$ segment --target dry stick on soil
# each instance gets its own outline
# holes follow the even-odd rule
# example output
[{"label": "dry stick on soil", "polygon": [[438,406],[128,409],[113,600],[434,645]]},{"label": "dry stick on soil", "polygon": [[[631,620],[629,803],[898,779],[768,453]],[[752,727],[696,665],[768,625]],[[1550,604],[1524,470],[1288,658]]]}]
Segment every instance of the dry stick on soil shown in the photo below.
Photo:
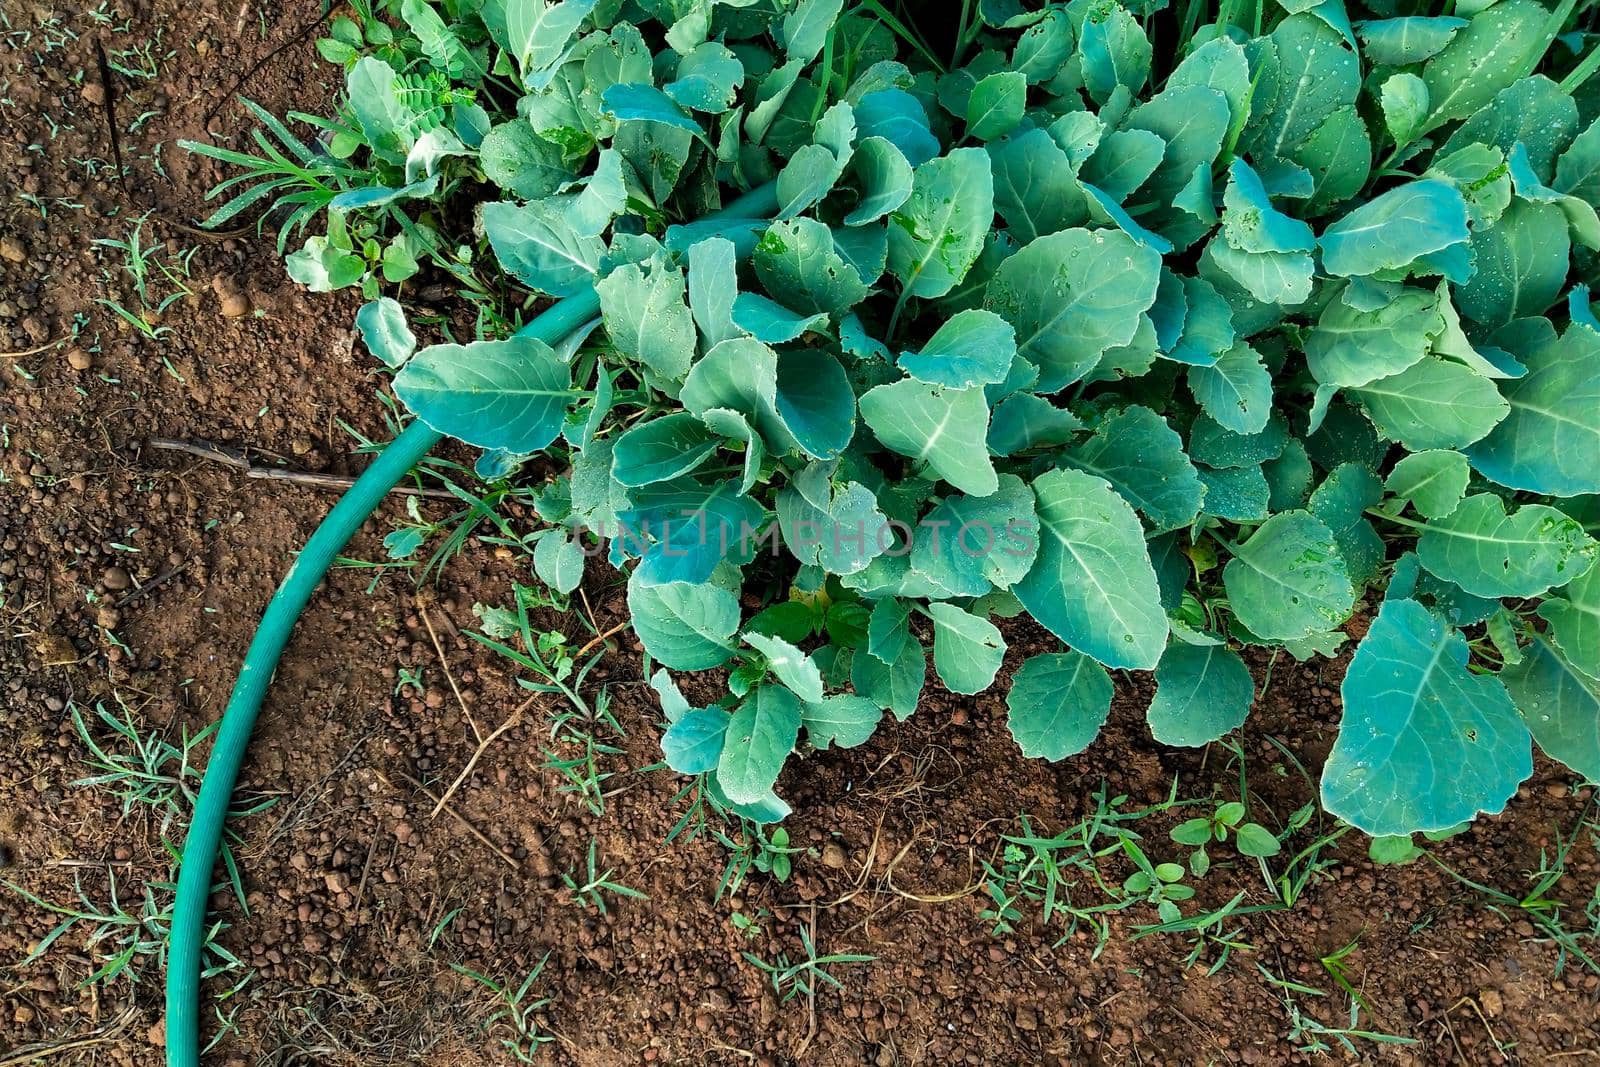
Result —
[{"label": "dry stick on soil", "polygon": [[104,112],[107,120],[107,131],[118,184],[126,193],[125,172],[120,145],[120,139],[115,112],[115,92],[108,60],[103,46],[97,35],[94,41],[100,85],[102,90]]},{"label": "dry stick on soil", "polygon": [[84,1037],[55,1042],[39,1043],[21,1047],[0,1059],[0,1067],[20,1067],[39,1064],[48,1059],[68,1053],[95,1047],[119,1040],[136,1014],[136,1009],[130,1006],[126,1011],[97,1032]]},{"label": "dry stick on soil", "polygon": [[170,569],[144,585],[139,586],[116,601],[114,606],[120,609],[152,592],[188,570],[191,565],[192,561],[186,561],[178,566]]},{"label": "dry stick on soil", "polygon": [[334,777],[342,773],[345,768],[360,751],[375,731],[370,729],[358,738],[347,751],[323,777],[287,806],[280,818],[269,831],[262,849],[269,847],[284,833],[298,825],[300,817],[311,809],[327,791],[327,787]]},{"label": "dry stick on soil", "polygon": [[625,621],[618,624],[602,634],[598,635],[580,648],[573,658],[580,659],[593,648],[620,632],[628,628],[631,622]]},{"label": "dry stick on soil", "polygon": [[530,697],[514,710],[501,725],[486,737],[482,738],[477,748],[457,777],[439,799],[430,815],[430,819],[434,818],[444,809],[447,802],[469,776],[486,750],[501,736],[522,722],[523,712],[537,700],[536,695]]},{"label": "dry stick on soil", "polygon": [[[451,807],[443,808],[472,835],[514,869],[520,871],[521,867],[515,858],[495,844],[462,815]],[[408,774],[401,772],[400,776],[430,800],[440,802],[438,797],[422,783]],[[393,783],[380,772],[376,772],[381,779],[393,789]]]},{"label": "dry stick on soil", "polygon": [[1463,1005],[1467,1005],[1477,1017],[1496,1048],[1502,1050],[1506,1047],[1499,1039],[1477,1001],[1469,996],[1464,996],[1448,1009],[1446,1015],[1453,1013]]},{"label": "dry stick on soil", "polygon": [[[442,669],[461,710],[466,717],[480,746],[485,743],[484,737],[455,680],[427,609],[427,601],[420,592],[414,599],[418,612],[424,622]],[[439,813],[436,807],[434,815]]]},{"label": "dry stick on soil", "polygon": [[968,852],[969,876],[972,880],[966,888],[955,892],[930,895],[923,895],[903,890],[894,884],[894,872],[920,839],[921,827],[916,834],[890,861],[883,877],[883,883],[889,890],[902,897],[922,903],[944,903],[964,898],[978,892],[982,887],[981,881],[974,877],[974,858],[970,847]]},{"label": "dry stick on soil", "polygon": [[55,346],[66,342],[71,339],[69,335],[65,335],[26,350],[5,352],[0,352],[0,358],[17,359],[41,353]]},{"label": "dry stick on soil", "polygon": [[260,59],[234,83],[227,93],[223,94],[202,119],[201,126],[206,127],[219,109],[243,87],[263,66],[285,50],[296,45],[331,16],[334,12],[343,6],[339,4],[330,3],[325,5],[320,15]]},{"label": "dry stick on soil", "polygon": [[[152,449],[181,452],[239,469],[249,478],[279,481],[337,491],[348,490],[356,481],[356,477],[295,471],[279,468],[258,466],[251,463],[244,453],[208,442],[194,442],[163,438],[149,438],[146,443]],[[454,500],[453,495],[443,490],[397,486],[389,491],[394,494]]]},{"label": "dry stick on soil", "polygon": [[758,1059],[755,1053],[719,1042],[712,1040],[706,1040],[706,1046],[737,1055],[751,1062],[755,1062]]}]

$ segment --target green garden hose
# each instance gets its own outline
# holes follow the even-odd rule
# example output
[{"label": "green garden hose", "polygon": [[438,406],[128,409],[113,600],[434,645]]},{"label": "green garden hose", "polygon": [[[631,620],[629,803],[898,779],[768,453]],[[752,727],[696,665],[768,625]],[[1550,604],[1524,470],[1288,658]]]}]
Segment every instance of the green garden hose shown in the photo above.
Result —
[{"label": "green garden hose", "polygon": [[[168,1067],[199,1067],[200,982],[212,875],[235,785],[263,699],[296,622],[338,553],[396,484],[434,447],[443,435],[417,419],[391,443],[341,499],[305,545],[270,602],[250,646],[216,734],[181,857],[167,959],[165,1035]],[[554,345],[595,317],[599,310],[599,297],[592,288],[555,303],[518,332]],[[728,232],[742,256],[751,252],[753,228],[739,223],[769,218],[777,212],[775,185],[770,183],[751,191],[708,218],[730,219]]]}]

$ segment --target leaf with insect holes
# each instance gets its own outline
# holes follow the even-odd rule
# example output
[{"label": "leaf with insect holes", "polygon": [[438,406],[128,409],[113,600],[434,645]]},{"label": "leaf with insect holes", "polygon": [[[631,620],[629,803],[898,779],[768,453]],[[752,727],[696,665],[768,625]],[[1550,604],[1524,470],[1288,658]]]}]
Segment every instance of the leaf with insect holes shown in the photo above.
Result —
[{"label": "leaf with insect holes", "polygon": [[[515,60],[526,82],[534,89],[544,88],[550,75],[569,53],[569,44],[582,22],[596,6],[596,0],[526,0],[503,5],[504,46]],[[492,31],[496,23],[489,21]]]},{"label": "leaf with insect holes", "polygon": [[963,148],[915,167],[911,196],[889,216],[888,268],[910,295],[928,299],[946,294],[967,275],[982,248],[983,239],[993,226],[994,184],[988,155],[979,148]]},{"label": "leaf with insect holes", "polygon": [[566,536],[564,531],[553,530],[541,537],[535,546],[533,557],[535,571],[539,578],[561,595],[571,594],[581,582],[584,571],[585,555],[580,545]]},{"label": "leaf with insect holes", "polygon": [[1430,179],[1411,182],[1397,187],[1352,210],[1324,230],[1318,239],[1324,269],[1331,274],[1347,277],[1409,267],[1427,255],[1440,253],[1469,239],[1466,204],[1457,188],[1443,181]]},{"label": "leaf with insect holes", "polygon": [[1003,71],[986,76],[974,86],[968,101],[966,113],[968,136],[980,141],[989,141],[1011,132],[1021,121],[1025,107],[1027,83],[1026,75],[1019,71]]},{"label": "leaf with insect holes", "polygon": [[778,302],[802,314],[838,314],[866,297],[868,288],[855,268],[844,260],[828,227],[812,218],[796,218],[777,223],[769,228],[756,247],[753,262],[757,275]]},{"label": "leaf with insect holes", "polygon": [[596,284],[603,322],[617,351],[644,364],[650,371],[668,381],[684,378],[694,357],[695,333],[691,312],[685,302],[686,285],[683,272],[662,262],[651,263],[647,272],[634,264],[622,265]]},{"label": "leaf with insect holes", "polygon": [[1462,448],[1484,438],[1508,413],[1509,405],[1490,379],[1462,364],[1430,356],[1404,370],[1349,391],[1356,400],[1381,434],[1413,450]]},{"label": "leaf with insect holes", "polygon": [[1538,596],[1585,573],[1595,560],[1600,548],[1580,523],[1548,505],[1531,503],[1509,510],[1503,500],[1490,492],[1471,495],[1444,517],[1428,522],[1417,543],[1418,558],[1429,572],[1478,596],[1494,598]]},{"label": "leaf with insect holes", "polygon": [[1007,377],[1017,350],[1014,329],[994,312],[978,309],[969,309],[960,312],[944,322],[918,352],[903,354],[898,363],[911,375],[923,381],[959,389],[978,385],[1002,382]]},{"label": "leaf with insect holes", "polygon": [[800,699],[783,686],[763,685],[754,689],[735,712],[728,718],[723,746],[715,772],[716,783],[730,799],[738,803],[754,803],[762,801],[771,793],[788,755],[793,750],[802,720]]},{"label": "leaf with insect holes", "polygon": [[479,147],[479,162],[486,176],[497,185],[526,200],[533,200],[551,195],[573,177],[559,146],[540,137],[526,121],[517,120],[499,124],[488,131]]},{"label": "leaf with insect holes", "polygon": [[1183,450],[1182,440],[1163,418],[1147,407],[1133,405],[1111,415],[1099,426],[1095,435],[1063,451],[1066,464],[1106,479],[1119,494],[1135,506],[1157,531],[1187,526],[1200,513],[1204,491],[1193,464]]},{"label": "leaf with insect holes", "polygon": [[1308,511],[1296,510],[1273,515],[1242,543],[1224,569],[1223,578],[1231,607],[1239,620],[1256,636],[1271,640],[1295,640],[1341,625],[1353,609],[1355,592],[1333,533],[1323,521]]},{"label": "leaf with insect holes", "polygon": [[993,171],[995,208],[1008,225],[1012,237],[1025,244],[1039,237],[1085,223],[1088,219],[1087,201],[1067,155],[1046,130],[1035,128],[1021,131],[987,146]]},{"label": "leaf with insect holes", "polygon": [[872,136],[861,139],[852,157],[852,170],[861,185],[860,202],[843,218],[846,225],[857,226],[874,222],[900,207],[911,195],[913,184],[913,171],[903,152],[892,142],[882,136]]},{"label": "leaf with insect holes", "polygon": [[1470,477],[1469,461],[1461,453],[1449,450],[1427,450],[1406,455],[1397,462],[1385,482],[1386,491],[1408,502],[1425,518],[1442,518],[1454,511],[1464,497]]},{"label": "leaf with insect holes", "polygon": [[1600,562],[1560,589],[1559,594],[1540,605],[1537,613],[1551,625],[1547,636],[1572,666],[1600,684]]},{"label": "leaf with insect holes", "polygon": [[1009,474],[1000,479],[999,489],[985,498],[952,493],[919,520],[910,558],[913,569],[953,596],[980,596],[996,588],[1008,588],[1028,572],[1037,551],[1037,528],[1033,494],[1021,478]]},{"label": "leaf with insect holes", "polygon": [[1592,461],[1600,452],[1600,333],[1577,325],[1520,354],[1529,371],[1525,376],[1502,385],[1500,391],[1509,407],[1507,415],[1467,450],[1473,467],[1486,477],[1506,487],[1563,497],[1600,492],[1600,465]]},{"label": "leaf with insect holes", "polygon": [[1271,413],[1272,379],[1259,354],[1247,344],[1240,343],[1225,351],[1210,366],[1196,366],[1189,369],[1187,379],[1190,390],[1205,412],[1221,425],[1239,434],[1256,434],[1266,427]]},{"label": "leaf with insect holes", "polygon": [[524,204],[501,202],[486,204],[481,210],[482,225],[500,265],[522,283],[536,290],[558,297],[570,295],[593,283],[604,248],[598,237],[581,235],[567,217],[548,201],[534,201]]},{"label": "leaf with insect holes", "polygon": [[842,748],[853,748],[862,744],[871,737],[882,718],[883,709],[865,697],[854,694],[838,694],[819,701],[803,703],[801,712],[808,739],[815,748],[825,749],[832,745]]}]

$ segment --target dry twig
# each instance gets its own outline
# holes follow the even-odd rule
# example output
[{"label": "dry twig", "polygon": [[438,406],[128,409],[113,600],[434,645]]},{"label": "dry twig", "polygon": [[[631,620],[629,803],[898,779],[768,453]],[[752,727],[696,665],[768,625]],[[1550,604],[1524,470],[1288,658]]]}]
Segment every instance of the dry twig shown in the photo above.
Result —
[{"label": "dry twig", "polygon": [[[521,866],[513,856],[495,844],[454,808],[446,807],[443,809],[448,813],[477,840],[488,848],[515,870],[521,871]],[[429,799],[439,803],[439,798],[420,781],[403,772],[399,775]],[[377,772],[381,778],[393,788],[393,784],[381,772]]]},{"label": "dry twig", "polygon": [[[288,470],[282,468],[258,466],[250,462],[245,453],[208,442],[195,442],[164,438],[149,438],[146,442],[151,449],[180,452],[239,469],[249,478],[278,481],[337,491],[346,491],[358,481],[355,477]],[[443,490],[397,486],[390,490],[392,494],[455,500],[454,496]]]}]

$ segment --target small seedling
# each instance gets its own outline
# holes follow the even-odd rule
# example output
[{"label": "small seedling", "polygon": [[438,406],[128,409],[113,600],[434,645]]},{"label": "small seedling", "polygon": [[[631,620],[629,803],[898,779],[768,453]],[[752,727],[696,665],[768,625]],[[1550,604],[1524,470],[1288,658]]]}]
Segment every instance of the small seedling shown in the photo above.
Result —
[{"label": "small seedling", "polygon": [[415,693],[420,694],[425,691],[424,670],[402,666],[397,669],[396,683],[393,691],[396,695],[409,686]]},{"label": "small seedling", "polygon": [[1132,897],[1156,905],[1158,914],[1165,923],[1177,922],[1183,916],[1177,903],[1194,898],[1195,889],[1181,882],[1187,873],[1182,865],[1169,862],[1152,863],[1143,850],[1130,839],[1124,838],[1121,844],[1124,852],[1134,863],[1138,869],[1123,882],[1123,890]]},{"label": "small seedling", "polygon": [[743,911],[734,911],[729,918],[730,924],[748,940],[756,940],[765,934],[765,920],[769,918],[771,914],[766,908],[758,908],[753,915]]},{"label": "small seedling", "polygon": [[[132,328],[149,339],[156,340],[171,333],[170,327],[158,325],[160,317],[176,302],[194,293],[187,284],[196,247],[186,248],[173,260],[163,244],[147,245],[144,240],[143,228],[149,216],[145,214],[133,219],[125,239],[99,238],[94,241],[96,245],[120,253],[122,269],[131,281],[136,305],[132,310],[110,297],[99,298],[98,302],[110,310]],[[171,290],[163,295],[155,291],[155,286],[162,280]]]},{"label": "small seedling", "polygon": [[1231,801],[1218,804],[1211,814],[1186,820],[1170,831],[1170,838],[1177,843],[1194,847],[1189,860],[1189,868],[1196,877],[1203,877],[1209,869],[1210,861],[1205,846],[1211,842],[1227,842],[1230,832],[1236,835],[1236,847],[1242,855],[1261,858],[1275,855],[1282,849],[1279,840],[1268,830],[1256,822],[1245,822],[1246,807],[1243,803]]},{"label": "small seedling", "polygon": [[792,856],[808,852],[807,848],[790,846],[788,832],[780,826],[770,831],[751,820],[730,816],[739,820],[739,827],[735,837],[714,828],[711,833],[729,852],[716,895],[719,901],[723,894],[738,892],[752,870],[771,876],[780,883],[787,882],[792,870]]}]

